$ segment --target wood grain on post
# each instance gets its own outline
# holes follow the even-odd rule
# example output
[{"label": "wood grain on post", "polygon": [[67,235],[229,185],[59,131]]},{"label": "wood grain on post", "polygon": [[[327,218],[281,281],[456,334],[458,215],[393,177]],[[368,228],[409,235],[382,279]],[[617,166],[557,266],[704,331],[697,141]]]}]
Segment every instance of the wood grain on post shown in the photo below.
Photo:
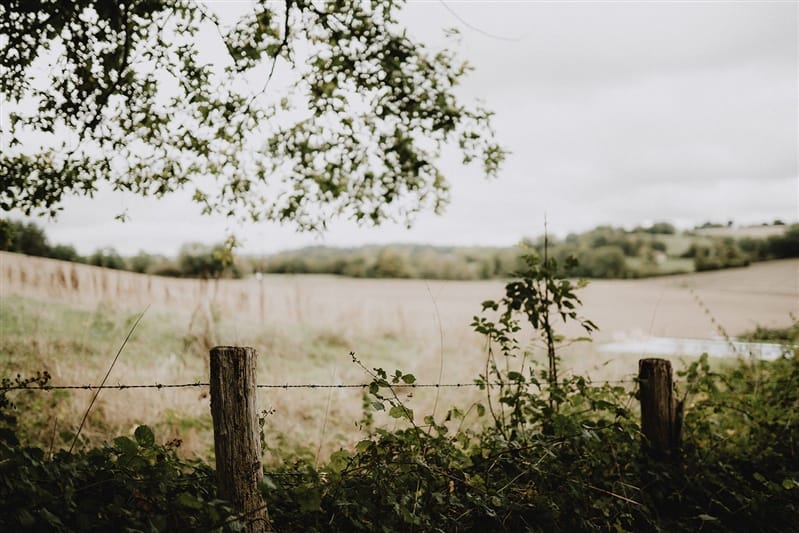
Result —
[{"label": "wood grain on post", "polygon": [[647,445],[654,456],[664,458],[678,459],[681,428],[682,406],[675,396],[672,380],[672,367],[670,361],[656,358],[639,359],[639,391],[641,407],[641,427]]},{"label": "wood grain on post", "polygon": [[256,351],[249,347],[218,346],[210,350],[210,393],[214,435],[214,445],[220,497],[231,502],[236,510],[242,514],[242,521],[247,524],[245,532],[262,532],[271,530],[267,509],[259,491],[259,486],[263,478],[261,458],[261,448],[256,400]]}]

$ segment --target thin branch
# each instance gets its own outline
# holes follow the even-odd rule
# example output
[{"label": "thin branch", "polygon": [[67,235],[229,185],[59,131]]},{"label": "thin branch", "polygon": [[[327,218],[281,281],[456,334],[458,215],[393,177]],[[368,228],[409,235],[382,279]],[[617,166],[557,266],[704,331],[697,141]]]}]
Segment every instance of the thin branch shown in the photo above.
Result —
[{"label": "thin branch", "polygon": [[521,40],[521,37],[517,37],[513,38],[490,33],[480,28],[469,23],[455,11],[443,0],[438,0],[445,8],[452,15],[465,26],[470,29],[490,38],[500,40],[512,42],[517,42]]},{"label": "thin branch", "polygon": [[595,486],[590,484],[587,484],[588,487],[599,492],[606,494],[626,502],[629,503],[640,506],[642,505],[641,503],[626,497],[601,488]]},{"label": "thin branch", "polygon": [[107,371],[100,385],[93,397],[83,417],[69,449],[69,453],[72,453],[81,432],[88,417],[90,411],[98,397],[101,389],[105,384],[110,374],[125,346],[149,307],[149,304],[142,313],[138,317],[129,331]]},{"label": "thin branch", "polygon": [[[436,300],[431,290],[427,281],[425,281],[425,286],[434,306],[439,332],[440,363],[439,368],[439,373],[437,383],[441,383],[443,377],[444,361],[444,333],[439,308]],[[435,399],[432,411],[432,416],[435,417],[440,395],[440,388],[436,390]]]}]

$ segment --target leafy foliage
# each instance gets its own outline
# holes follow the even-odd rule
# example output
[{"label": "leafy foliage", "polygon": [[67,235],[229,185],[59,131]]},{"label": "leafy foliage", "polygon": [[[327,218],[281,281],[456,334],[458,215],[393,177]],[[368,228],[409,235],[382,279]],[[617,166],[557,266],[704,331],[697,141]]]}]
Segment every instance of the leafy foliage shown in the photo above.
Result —
[{"label": "leafy foliage", "polygon": [[668,487],[685,487],[678,493],[660,495],[684,515],[697,517],[696,525],[704,521],[718,528],[745,531],[787,531],[795,529],[799,508],[799,421],[795,415],[799,400],[799,358],[786,356],[773,362],[740,360],[724,372],[712,372],[705,355],[681,374],[686,378],[685,394],[688,402],[684,423],[683,467],[664,480]]},{"label": "leafy foliage", "polygon": [[211,247],[197,243],[184,245],[181,249],[177,261],[178,268],[181,276],[201,278],[216,278],[230,271],[234,277],[240,277],[237,269],[233,263],[233,259],[230,253],[230,248],[222,244]]},{"label": "leafy foliage", "polygon": [[[114,189],[159,197],[188,187],[204,211],[257,220],[266,219],[292,223],[302,229],[323,229],[330,216],[343,215],[372,225],[391,217],[408,222],[423,208],[441,209],[447,200],[448,183],[436,164],[444,144],[458,144],[467,163],[479,159],[487,175],[495,175],[505,152],[495,143],[488,110],[463,104],[454,90],[470,68],[449,50],[434,51],[412,39],[396,19],[403,2],[364,2],[352,0],[321,4],[305,0],[256,1],[234,23],[194,0],[163,0],[43,2],[34,5],[18,0],[0,4],[0,31],[4,36],[0,59],[5,74],[0,82],[0,94],[9,105],[10,129],[0,153],[0,207],[32,213],[53,213],[67,192],[91,195],[100,183],[109,182]],[[290,66],[291,78],[273,91],[269,84],[279,66]],[[33,133],[46,140],[42,143],[24,142]]]},{"label": "leafy foliage", "polygon": [[[115,529],[147,531],[198,530],[238,530],[242,527],[229,505],[217,498],[214,474],[211,468],[197,461],[185,461],[176,456],[180,440],[158,445],[149,426],[138,426],[132,437],[120,436],[100,447],[71,453],[62,450],[54,452],[22,445],[16,437],[17,421],[15,404],[7,397],[11,389],[24,389],[30,386],[46,386],[50,378],[47,371],[28,378],[3,379],[0,388],[0,516],[0,528],[5,531],[106,531]],[[66,444],[75,438],[69,431],[59,435]]]},{"label": "leafy foliage", "polygon": [[[497,324],[483,317],[475,317],[473,324],[474,329],[487,337],[489,356],[486,373],[478,382],[482,387],[489,388],[493,377],[500,388],[500,403],[512,408],[509,420],[495,414],[496,428],[518,430],[527,418],[524,403],[530,399],[525,391],[529,384],[541,389],[532,367],[528,367],[529,376],[524,376],[525,360],[530,354],[520,346],[517,336],[522,327],[517,315],[522,315],[545,343],[548,369],[540,374],[549,386],[548,415],[553,417],[563,399],[558,380],[559,359],[556,346],[564,339],[555,331],[555,320],[577,321],[588,334],[598,328],[589,320],[578,317],[577,306],[581,303],[574,291],[583,286],[584,282],[573,283],[559,272],[557,259],[545,256],[541,261],[535,253],[524,257],[528,269],[518,274],[518,279],[506,284],[506,296],[499,302],[487,301],[482,304],[483,310],[502,311]],[[503,358],[523,357],[519,371],[501,371],[494,358],[493,345],[497,345]],[[570,256],[564,265],[567,270],[576,266],[577,260]],[[534,403],[539,401],[536,396]]]},{"label": "leafy foliage", "polygon": [[125,261],[113,247],[105,247],[97,250],[91,255],[88,257],[87,262],[92,265],[112,269],[123,270],[127,266]]},{"label": "leafy foliage", "polygon": [[4,466],[0,474],[0,526],[6,531],[106,531],[114,529],[147,531],[200,530],[224,526],[224,530],[236,530],[240,525],[235,521],[229,506],[217,498],[213,471],[202,463],[181,461],[174,452],[178,444],[156,445],[152,431],[146,426],[138,426],[133,437],[121,436],[99,448],[71,453],[60,451],[48,458],[42,449],[16,447],[0,443],[0,460]]},{"label": "leafy foliage", "polygon": [[750,260],[746,254],[740,250],[732,238],[726,238],[719,240],[714,240],[711,246],[695,246],[689,252],[693,257],[696,270],[701,271],[713,270],[746,266],[749,264]]},{"label": "leafy foliage", "polygon": [[789,345],[799,345],[799,319],[792,315],[793,322],[790,326],[783,328],[778,328],[768,327],[760,325],[756,326],[754,330],[745,333],[740,336],[743,340],[752,341],[779,342]]},{"label": "leafy foliage", "polygon": [[28,255],[46,257],[69,261],[81,262],[85,261],[72,246],[62,245],[51,245],[43,229],[33,222],[24,222],[6,219],[0,219],[0,250],[21,253]]}]

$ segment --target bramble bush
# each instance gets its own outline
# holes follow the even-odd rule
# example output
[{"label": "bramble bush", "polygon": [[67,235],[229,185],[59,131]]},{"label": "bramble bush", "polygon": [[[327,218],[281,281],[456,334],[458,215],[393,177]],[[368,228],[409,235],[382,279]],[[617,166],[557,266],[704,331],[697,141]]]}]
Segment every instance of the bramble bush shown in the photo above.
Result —
[{"label": "bramble bush", "polygon": [[[238,531],[242,526],[229,505],[217,498],[214,472],[209,466],[197,461],[184,461],[175,454],[180,441],[157,445],[153,432],[145,424],[136,428],[133,437],[119,436],[99,447],[72,453],[63,450],[54,452],[21,445],[15,434],[17,420],[13,413],[15,406],[6,395],[9,386],[46,385],[50,376],[44,372],[30,378],[4,379],[0,391],[0,531],[204,531],[214,529],[220,531]],[[75,435],[65,431],[60,436],[65,443],[71,442]]]}]

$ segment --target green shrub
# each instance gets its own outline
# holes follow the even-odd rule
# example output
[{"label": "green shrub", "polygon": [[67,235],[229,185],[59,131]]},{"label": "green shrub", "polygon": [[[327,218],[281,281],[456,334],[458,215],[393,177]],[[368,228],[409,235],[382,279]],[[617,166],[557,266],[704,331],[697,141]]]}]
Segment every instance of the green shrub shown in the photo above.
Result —
[{"label": "green shrub", "polygon": [[767,242],[768,256],[779,259],[799,257],[799,224],[792,224],[783,235],[768,237]]},{"label": "green shrub", "polygon": [[3,219],[0,223],[0,245],[2,250],[36,256],[46,256],[50,248],[44,230],[31,222],[26,223],[21,221],[9,220]]},{"label": "green shrub", "polygon": [[696,271],[704,271],[747,266],[750,262],[750,257],[742,251],[735,241],[731,238],[715,239],[711,246],[701,246],[693,247],[689,252],[693,257]]},{"label": "green shrub", "polygon": [[687,404],[684,423],[683,464],[668,478],[662,480],[670,490],[682,489],[668,498],[683,517],[683,524],[692,525],[691,516],[695,526],[706,525],[718,530],[735,531],[796,531],[799,512],[799,420],[796,416],[796,409],[799,404],[799,358],[786,356],[773,362],[740,360],[722,372],[711,372],[706,355],[681,373],[686,379],[685,392]]},{"label": "green shrub", "polygon": [[[157,444],[153,432],[146,426],[137,427],[132,438],[123,435],[99,447],[86,450],[48,452],[21,444],[16,435],[18,420],[17,406],[7,397],[11,390],[46,386],[51,376],[46,371],[29,378],[3,379],[0,388],[0,531],[152,531],[239,530],[241,525],[228,504],[218,499],[214,471],[202,462],[181,460],[176,453],[181,441],[174,441],[163,445]],[[73,442],[74,435],[65,431],[61,436],[65,443]]]},{"label": "green shrub", "polygon": [[154,269],[163,264],[166,259],[161,256],[149,254],[141,250],[137,255],[129,258],[128,262],[130,271],[140,273],[151,273]]},{"label": "green shrub", "polygon": [[217,498],[213,471],[205,464],[180,460],[175,453],[176,443],[158,445],[147,425],[136,428],[134,438],[122,436],[101,447],[73,453],[58,451],[50,458],[43,450],[0,443],[0,526],[3,531],[177,531],[204,530],[220,526],[229,531],[234,524],[225,522],[232,514],[231,507]]},{"label": "green shrub", "polygon": [[126,262],[113,247],[105,247],[97,250],[87,259],[88,264],[100,267],[112,269],[122,270],[126,269]]}]

